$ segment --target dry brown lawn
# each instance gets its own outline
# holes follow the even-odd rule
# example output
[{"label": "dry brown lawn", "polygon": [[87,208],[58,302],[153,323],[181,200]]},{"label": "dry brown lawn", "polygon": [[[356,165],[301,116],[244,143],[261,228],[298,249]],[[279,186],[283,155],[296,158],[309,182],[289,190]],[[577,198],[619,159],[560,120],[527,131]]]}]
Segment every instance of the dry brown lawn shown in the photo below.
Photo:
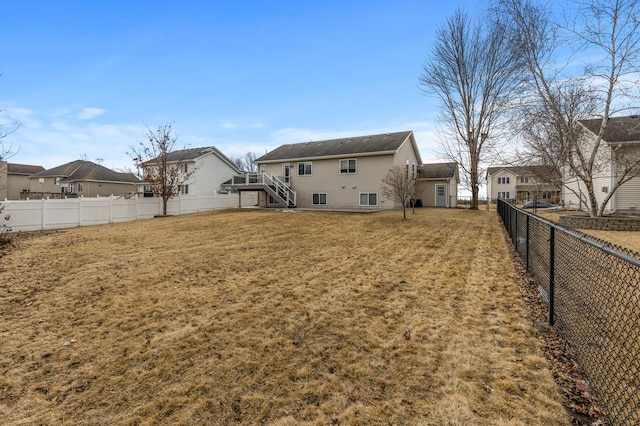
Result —
[{"label": "dry brown lawn", "polygon": [[[582,233],[593,236],[600,239],[622,247],[630,249],[640,254],[640,232],[630,231],[609,231],[585,229],[577,229]],[[543,210],[537,213],[542,217],[555,222],[559,222],[561,214],[567,214],[563,213],[551,212]],[[568,214],[574,214],[574,212]]]},{"label": "dry brown lawn", "polygon": [[403,221],[401,211],[364,214],[235,210],[67,230],[20,238],[17,246],[0,260],[0,422],[7,424],[92,425],[208,424],[279,425],[555,425],[569,422],[516,282],[517,277],[496,212],[434,209],[421,209]]}]

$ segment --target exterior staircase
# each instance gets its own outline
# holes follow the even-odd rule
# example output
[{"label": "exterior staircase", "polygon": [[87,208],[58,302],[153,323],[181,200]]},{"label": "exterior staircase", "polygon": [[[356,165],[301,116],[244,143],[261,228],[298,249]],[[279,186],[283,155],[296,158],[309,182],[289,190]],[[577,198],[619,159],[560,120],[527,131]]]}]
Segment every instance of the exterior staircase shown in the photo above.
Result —
[{"label": "exterior staircase", "polygon": [[231,188],[239,190],[263,190],[267,193],[282,206],[288,208],[296,208],[296,192],[291,189],[281,178],[273,174],[261,173],[247,173],[242,175],[234,175],[231,180]]}]

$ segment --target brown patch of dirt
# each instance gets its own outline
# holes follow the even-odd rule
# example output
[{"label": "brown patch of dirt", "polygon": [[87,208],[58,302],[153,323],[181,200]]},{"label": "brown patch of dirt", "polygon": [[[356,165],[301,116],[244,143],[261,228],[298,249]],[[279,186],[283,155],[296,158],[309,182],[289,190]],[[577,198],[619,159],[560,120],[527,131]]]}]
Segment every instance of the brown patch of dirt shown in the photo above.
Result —
[{"label": "brown patch of dirt", "polygon": [[0,412],[3,422],[15,424],[304,424],[505,425],[530,424],[558,425],[571,423],[517,283],[519,279],[496,212],[435,209],[420,209],[403,221],[401,211],[363,215],[307,212],[292,213],[258,210],[232,210],[67,230],[23,239],[1,260],[0,275]]}]

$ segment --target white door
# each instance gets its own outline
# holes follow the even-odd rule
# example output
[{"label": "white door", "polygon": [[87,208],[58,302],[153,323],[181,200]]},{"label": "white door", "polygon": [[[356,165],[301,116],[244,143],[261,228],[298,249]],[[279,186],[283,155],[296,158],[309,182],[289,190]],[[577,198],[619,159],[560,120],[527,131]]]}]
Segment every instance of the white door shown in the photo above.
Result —
[{"label": "white door", "polygon": [[446,185],[441,184],[437,184],[435,187],[436,197],[436,204],[435,202],[436,207],[447,207],[446,200],[447,197],[446,192]]},{"label": "white door", "polygon": [[290,164],[288,163],[284,164],[283,165],[283,172],[284,182],[288,187],[290,184]]}]

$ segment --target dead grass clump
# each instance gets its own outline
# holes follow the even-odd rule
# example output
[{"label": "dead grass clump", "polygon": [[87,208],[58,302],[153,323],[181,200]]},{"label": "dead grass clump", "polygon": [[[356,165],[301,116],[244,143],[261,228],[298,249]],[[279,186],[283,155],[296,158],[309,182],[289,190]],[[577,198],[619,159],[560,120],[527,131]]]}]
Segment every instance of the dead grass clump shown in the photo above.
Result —
[{"label": "dead grass clump", "polygon": [[451,424],[565,424],[569,421],[515,284],[515,271],[496,215],[482,211],[420,209],[403,221],[396,211],[365,215],[314,213],[283,214],[273,211],[228,211],[76,229],[25,240],[3,259],[0,269],[0,370],[0,416],[8,423],[89,424]]}]

